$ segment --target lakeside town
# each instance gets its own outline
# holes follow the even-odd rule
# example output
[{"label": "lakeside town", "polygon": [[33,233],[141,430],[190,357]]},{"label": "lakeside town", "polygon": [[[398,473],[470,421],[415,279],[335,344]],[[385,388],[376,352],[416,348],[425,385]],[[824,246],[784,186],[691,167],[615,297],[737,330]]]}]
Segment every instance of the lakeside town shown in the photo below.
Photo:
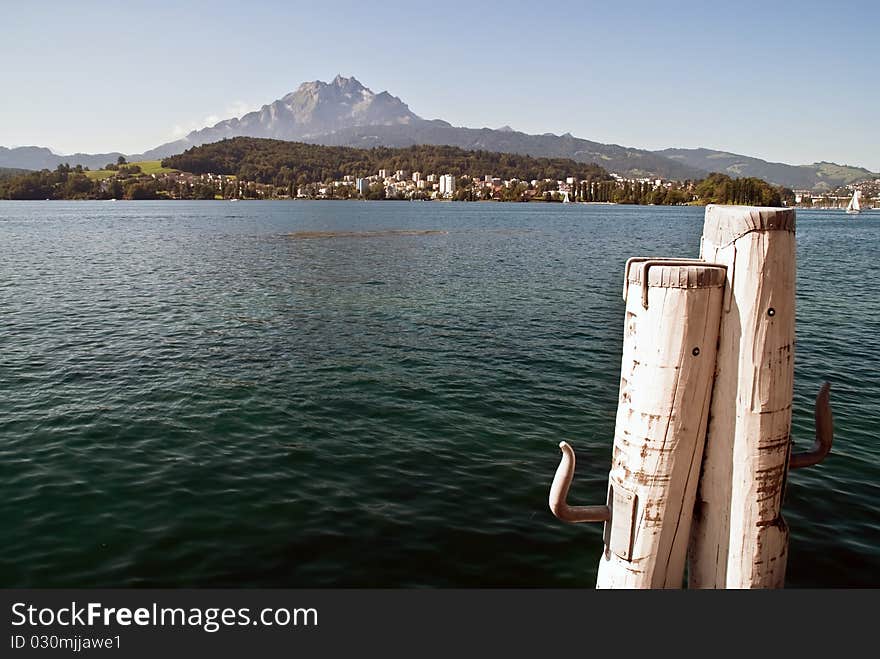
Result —
[{"label": "lakeside town", "polygon": [[[683,203],[689,202],[687,191],[690,185],[658,179],[628,179],[615,175],[608,181],[581,180],[572,176],[561,179],[537,179],[503,178],[487,173],[480,177],[465,176],[380,169],[376,174],[367,176],[345,175],[338,180],[320,181],[284,186],[254,182],[228,175],[175,172],[153,175],[160,188],[172,198],[191,198],[192,190],[208,188],[219,199],[340,199],[440,201],[523,201],[616,203],[621,194],[626,198],[665,197],[672,194]],[[111,183],[103,186],[109,190]]]}]

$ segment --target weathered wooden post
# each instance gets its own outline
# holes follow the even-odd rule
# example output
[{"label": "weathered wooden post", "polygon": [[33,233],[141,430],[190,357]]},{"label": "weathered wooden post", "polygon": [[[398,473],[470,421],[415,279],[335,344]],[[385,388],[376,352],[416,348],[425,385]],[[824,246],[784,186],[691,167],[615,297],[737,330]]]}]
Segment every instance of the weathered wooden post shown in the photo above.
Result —
[{"label": "weathered wooden post", "polygon": [[574,455],[570,447],[562,442],[563,457],[551,490],[549,507],[563,521],[605,521],[605,549],[600,562],[597,588],[624,588],[681,587],[708,415],[726,268],[692,259],[631,259],[627,264],[624,292],[626,315],[618,409],[607,506],[570,507],[564,502],[574,469]]},{"label": "weathered wooden post", "polygon": [[[710,206],[706,209],[701,258],[726,265],[727,285],[721,322],[714,392],[692,534],[688,574],[691,588],[776,588],[784,585],[789,532],[780,512],[790,459],[795,327],[795,282],[796,268],[795,213],[793,209],[734,206]],[[804,465],[818,461],[830,448],[830,414],[827,384],[817,401],[817,441],[818,460],[804,459]],[[824,406],[826,428],[820,418]]]},{"label": "weathered wooden post", "polygon": [[681,587],[687,556],[689,586],[704,588],[766,588],[783,586],[789,534],[780,512],[788,469],[818,464],[830,451],[833,432],[828,382],[821,388],[815,404],[816,438],[810,451],[792,454],[791,426],[795,308],[795,210],[736,206],[708,206],[706,212],[700,259],[631,258],[627,263],[624,290],[626,310],[621,382],[607,504],[574,508],[565,503],[575,464],[573,450],[562,441],[563,456],[550,491],[550,508],[557,517],[568,522],[605,521],[604,549],[596,585],[600,588]]}]

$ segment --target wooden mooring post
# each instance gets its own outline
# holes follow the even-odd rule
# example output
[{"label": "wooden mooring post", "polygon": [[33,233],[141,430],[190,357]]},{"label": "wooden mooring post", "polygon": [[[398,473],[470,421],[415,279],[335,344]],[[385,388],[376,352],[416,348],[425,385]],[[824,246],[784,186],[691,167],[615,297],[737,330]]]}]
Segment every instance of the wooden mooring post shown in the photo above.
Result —
[{"label": "wooden mooring post", "polygon": [[605,550],[600,561],[597,588],[657,588],[682,586],[690,527],[706,430],[726,269],[694,260],[631,259],[627,264],[624,291],[626,314],[618,409],[607,504],[604,515],[580,515],[568,509],[562,510],[575,461],[571,448],[563,444],[563,460],[556,478],[556,486],[563,489],[551,494],[551,508],[566,521],[605,521]]},{"label": "wooden mooring post", "polygon": [[[706,210],[700,257],[726,265],[728,278],[720,332],[715,384],[707,442],[698,496],[689,561],[689,586],[699,588],[778,588],[784,586],[789,532],[781,511],[791,452],[791,425],[794,367],[796,258],[795,209],[730,206],[709,206]],[[827,408],[827,386],[822,403]]]},{"label": "wooden mooring post", "polygon": [[555,515],[566,522],[605,521],[604,546],[597,579],[598,588],[675,588],[683,586],[686,560],[690,588],[770,588],[783,586],[789,533],[780,513],[788,469],[819,463],[830,450],[833,430],[826,382],[816,401],[816,439],[811,451],[793,455],[790,435],[794,352],[795,210],[711,205],[706,212],[700,259],[633,258],[627,262],[624,289],[626,313],[619,399],[607,501],[605,505],[572,507],[565,502],[574,470],[574,450],[562,441],[563,456],[551,488],[550,506]]}]

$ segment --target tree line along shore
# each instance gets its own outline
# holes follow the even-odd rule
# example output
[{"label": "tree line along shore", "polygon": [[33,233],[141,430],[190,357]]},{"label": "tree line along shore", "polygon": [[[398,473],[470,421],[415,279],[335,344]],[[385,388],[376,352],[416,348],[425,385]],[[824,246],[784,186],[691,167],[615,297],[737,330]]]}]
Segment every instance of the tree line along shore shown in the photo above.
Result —
[{"label": "tree line along shore", "polygon": [[793,191],[753,178],[733,178],[716,172],[700,180],[672,181],[653,177],[623,178],[595,164],[560,158],[538,158],[517,154],[465,150],[456,147],[425,145],[397,148],[354,149],[266,139],[238,137],[196,147],[161,161],[127,163],[123,157],[99,170],[59,165],[55,170],[0,172],[0,199],[366,199],[530,202],[577,202],[670,205],[721,203],[773,206],[793,205]]}]

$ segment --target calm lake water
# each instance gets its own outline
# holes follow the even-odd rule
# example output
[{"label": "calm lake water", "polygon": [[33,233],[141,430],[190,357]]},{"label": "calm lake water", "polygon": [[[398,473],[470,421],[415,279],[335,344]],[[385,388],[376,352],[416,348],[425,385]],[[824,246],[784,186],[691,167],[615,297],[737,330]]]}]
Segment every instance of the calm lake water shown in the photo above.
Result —
[{"label": "calm lake water", "polygon": [[[563,205],[313,202],[0,202],[0,587],[96,586],[502,586],[593,587],[601,545],[601,525],[567,526],[551,517],[546,499],[563,438],[575,445],[578,461],[571,501],[604,503],[617,401],[624,308],[620,293],[624,260],[633,255],[697,256],[703,209]],[[791,473],[784,512],[792,531],[788,576],[789,586],[880,586],[880,259],[880,211],[852,218],[840,212],[798,212],[799,277],[794,432],[800,447],[812,442],[812,401],[823,378],[831,381],[836,434],[833,455],[821,466]],[[375,231],[389,229],[442,231],[436,234],[299,240],[287,234],[298,231]]]}]

